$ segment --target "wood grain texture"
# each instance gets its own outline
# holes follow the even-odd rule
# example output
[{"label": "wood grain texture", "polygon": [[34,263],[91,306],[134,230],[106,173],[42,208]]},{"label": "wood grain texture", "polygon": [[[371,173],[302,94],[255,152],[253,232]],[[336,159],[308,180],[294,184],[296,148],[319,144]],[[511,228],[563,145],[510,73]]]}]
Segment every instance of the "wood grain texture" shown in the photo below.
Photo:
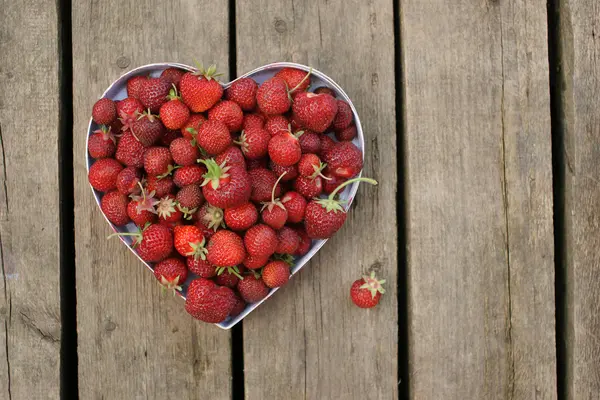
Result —
[{"label": "wood grain texture", "polygon": [[579,1],[559,0],[560,35],[561,101],[563,107],[564,147],[563,155],[565,184],[564,193],[565,245],[566,289],[566,346],[567,350],[566,387],[568,399],[595,399],[600,391],[600,255],[598,251],[600,244],[600,148],[598,144],[600,135],[600,101],[598,97],[600,90],[600,43],[599,39],[600,9],[598,2],[589,0]]},{"label": "wood grain texture", "polygon": [[414,399],[511,399],[556,399],[556,384],[551,149],[546,17],[546,1],[432,1],[406,0],[400,2],[400,20],[405,88],[405,146],[407,153],[409,344],[410,393]]},{"label": "wood grain texture", "polygon": [[231,395],[231,367],[230,334],[212,325],[197,322],[187,315],[180,299],[169,296],[163,298],[154,278],[118,240],[105,240],[110,230],[95,203],[88,185],[85,168],[85,136],[92,105],[110,83],[131,68],[152,62],[171,61],[192,64],[194,57],[207,63],[216,62],[224,73],[228,71],[228,3],[224,1],[180,1],[168,2],[150,0],[141,2],[97,1],[73,2],[74,108],[75,121],[74,132],[75,194],[79,378],[80,397],[99,399],[176,398],[229,399]]},{"label": "wood grain texture", "polygon": [[25,399],[32,398],[59,399],[60,348],[61,330],[60,312],[59,171],[58,149],[59,133],[59,68],[57,11],[55,3],[35,0],[26,2],[0,1],[0,52],[2,59],[0,67],[0,164],[0,249],[2,269],[0,286],[0,399]]},{"label": "wood grain texture", "polygon": [[[397,272],[396,161],[393,13],[392,3],[384,1],[260,1],[236,1],[237,69],[239,74],[269,62],[293,61],[312,66],[327,74],[340,84],[352,99],[361,118],[365,134],[366,154],[364,176],[376,178],[381,184],[376,188],[366,185],[361,187],[345,226],[289,284],[244,320],[244,353],[246,398],[250,400],[271,398],[302,399],[397,399],[397,317],[396,278]],[[387,281],[387,293],[375,309],[365,310],[354,307],[349,298],[349,289],[353,281],[372,268]]]}]

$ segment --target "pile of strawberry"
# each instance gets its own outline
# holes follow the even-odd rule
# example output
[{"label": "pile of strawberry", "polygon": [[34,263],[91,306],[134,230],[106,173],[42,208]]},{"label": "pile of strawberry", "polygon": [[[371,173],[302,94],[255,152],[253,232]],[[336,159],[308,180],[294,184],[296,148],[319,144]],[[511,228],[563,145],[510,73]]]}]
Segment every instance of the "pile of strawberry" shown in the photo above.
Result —
[{"label": "pile of strawberry", "polygon": [[[293,256],[302,256],[309,251],[312,239],[328,238],[340,229],[347,216],[337,193],[348,184],[360,179],[376,184],[367,178],[354,178],[363,168],[362,153],[351,141],[357,133],[350,106],[326,86],[309,93],[311,74],[295,68],[284,68],[260,86],[251,78],[238,79],[226,91],[216,79],[216,67],[193,72],[168,67],[159,77],[135,76],[127,82],[127,98],[119,101],[104,98],[95,103],[91,117],[101,127],[89,137],[88,152],[95,160],[88,173],[91,187],[102,193],[101,208],[109,221],[118,227],[133,222],[139,232],[117,234],[133,236],[136,253],[148,263],[154,263],[154,275],[166,289],[181,290],[190,272],[195,275],[187,290],[186,311],[199,320],[216,323],[239,314],[247,304],[260,301],[273,289],[288,282]],[[325,133],[333,133],[337,140]]]}]

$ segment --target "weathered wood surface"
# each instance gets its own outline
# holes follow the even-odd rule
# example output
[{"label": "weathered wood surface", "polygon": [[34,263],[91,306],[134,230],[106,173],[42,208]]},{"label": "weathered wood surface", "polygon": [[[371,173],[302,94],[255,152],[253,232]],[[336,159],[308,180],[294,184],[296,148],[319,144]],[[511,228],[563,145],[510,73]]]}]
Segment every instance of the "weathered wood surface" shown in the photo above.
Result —
[{"label": "weathered wood surface", "polygon": [[0,65],[0,165],[0,261],[3,270],[0,285],[0,399],[22,399],[35,398],[58,399],[60,388],[59,374],[61,329],[59,280],[60,266],[58,141],[59,137],[59,68],[57,11],[55,3],[35,0],[23,3],[7,1],[0,2],[0,51],[2,61]]},{"label": "weathered wood surface", "polygon": [[567,354],[566,387],[568,399],[595,399],[600,391],[600,254],[597,250],[600,246],[600,103],[599,95],[600,91],[600,9],[596,0],[577,1],[565,0],[559,2],[561,66],[561,101],[564,112],[561,116],[564,132],[564,149],[563,154],[565,187],[564,191],[565,245],[566,289],[566,325],[565,334]]},{"label": "weathered wood surface", "polygon": [[556,383],[551,146],[547,43],[546,2],[541,0],[480,1],[407,0],[399,2],[404,76],[405,146],[407,150],[409,333],[410,392],[413,399],[513,399],[556,399]]},{"label": "weathered wood surface", "polygon": [[[345,226],[289,284],[244,320],[245,397],[250,400],[272,399],[395,399],[397,395],[397,318],[396,279],[397,270],[396,171],[393,10],[390,2],[291,1],[246,1],[236,2],[237,70],[239,74],[269,62],[288,60],[310,65],[327,74],[339,83],[352,99],[360,115],[365,135],[366,161],[363,175],[376,178],[380,183],[379,187],[362,186]],[[387,281],[387,293],[378,307],[368,311],[359,309],[350,303],[349,290],[351,283],[372,268]]]},{"label": "weathered wood surface", "polygon": [[131,399],[144,398],[161,399],[176,398],[229,399],[231,395],[231,369],[230,334],[212,325],[199,323],[187,315],[179,298],[163,298],[154,278],[118,240],[105,240],[110,231],[95,203],[87,183],[85,168],[85,136],[92,105],[110,83],[131,68],[152,62],[169,61],[192,63],[193,58],[217,63],[225,73],[228,67],[227,1],[149,1],[144,3],[115,1],[101,2],[73,2],[74,109],[75,216],[76,226],[79,389],[81,398]]}]

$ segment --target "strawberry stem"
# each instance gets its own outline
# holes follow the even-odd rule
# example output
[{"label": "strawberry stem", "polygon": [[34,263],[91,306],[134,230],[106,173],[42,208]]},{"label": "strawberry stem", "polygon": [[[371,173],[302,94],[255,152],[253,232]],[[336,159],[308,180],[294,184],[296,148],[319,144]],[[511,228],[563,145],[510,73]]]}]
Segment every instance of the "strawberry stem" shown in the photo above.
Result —
[{"label": "strawberry stem", "polygon": [[375,180],[370,178],[357,177],[359,178],[354,178],[347,181],[341,184],[330,194],[328,198],[329,200],[333,200],[336,194],[342,189],[346,186],[355,182],[359,181],[368,183],[373,185],[377,185],[379,183]]},{"label": "strawberry stem", "polygon": [[313,70],[311,66],[308,72],[302,80],[290,91],[289,90],[290,95],[292,93],[300,87],[308,78],[311,74]]},{"label": "strawberry stem", "polygon": [[280,182],[284,175],[286,175],[287,171],[284,171],[278,178],[275,183],[272,189],[272,193],[271,200],[272,203],[275,203],[275,194],[276,188],[279,182]]}]

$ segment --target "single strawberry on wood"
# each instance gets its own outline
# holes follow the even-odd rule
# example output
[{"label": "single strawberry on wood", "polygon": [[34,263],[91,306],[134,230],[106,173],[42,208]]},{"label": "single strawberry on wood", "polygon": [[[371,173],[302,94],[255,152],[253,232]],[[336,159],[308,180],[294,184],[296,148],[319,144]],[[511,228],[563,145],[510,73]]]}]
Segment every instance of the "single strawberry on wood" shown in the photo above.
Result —
[{"label": "single strawberry on wood", "polygon": [[356,280],[352,285],[350,291],[350,296],[353,303],[361,308],[371,308],[377,305],[380,301],[381,295],[385,293],[385,290],[382,285],[387,281],[383,280],[378,280],[373,270],[369,276],[363,276],[362,279]]}]

